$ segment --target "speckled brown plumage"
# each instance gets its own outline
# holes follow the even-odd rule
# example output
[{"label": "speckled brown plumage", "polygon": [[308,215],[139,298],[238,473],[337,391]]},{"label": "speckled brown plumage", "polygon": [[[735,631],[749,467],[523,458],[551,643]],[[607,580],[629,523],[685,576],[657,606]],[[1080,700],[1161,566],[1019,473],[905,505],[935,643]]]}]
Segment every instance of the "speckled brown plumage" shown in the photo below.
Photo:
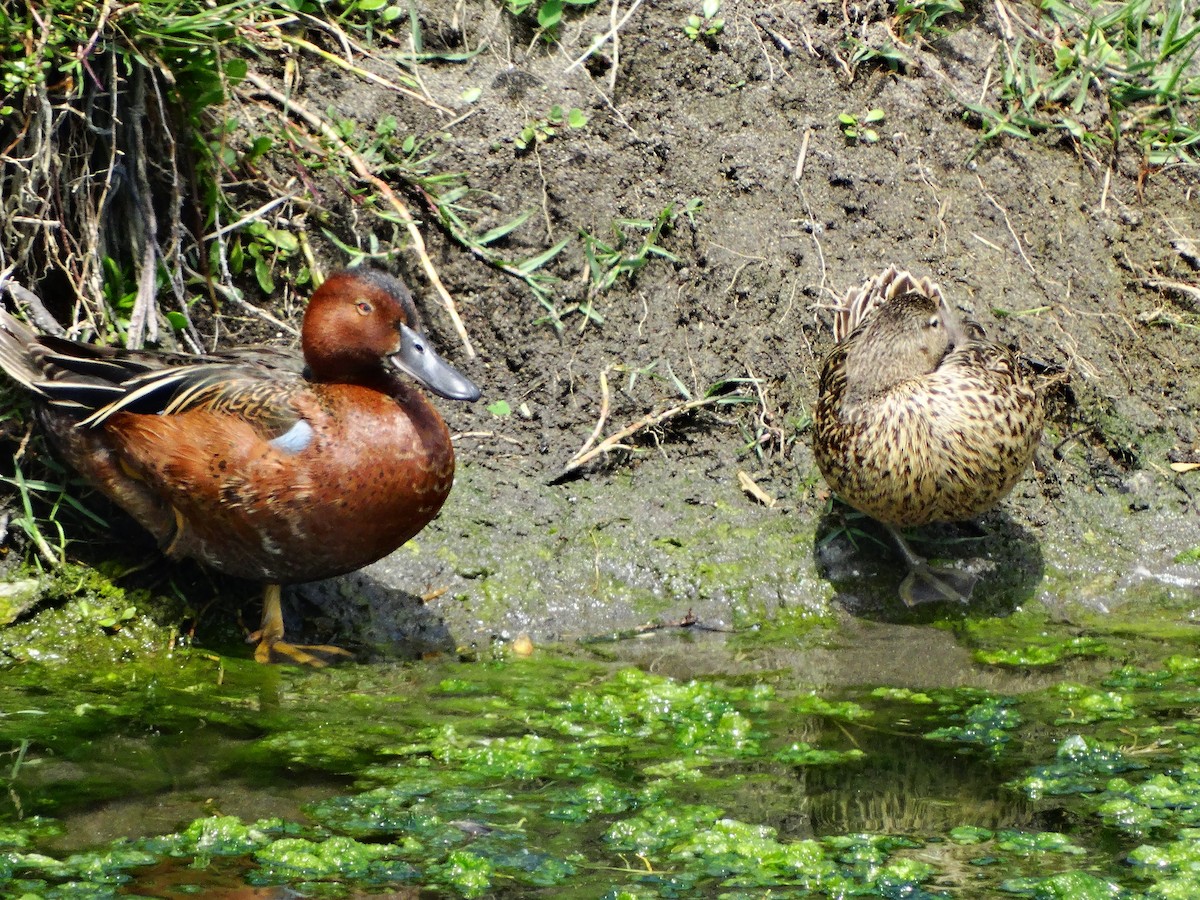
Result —
[{"label": "speckled brown plumage", "polygon": [[935,283],[892,268],[848,292],[833,325],[837,343],[823,362],[814,419],[814,452],[818,465],[831,488],[850,505],[894,529],[972,518],[992,507],[1013,488],[1032,459],[1045,418],[1041,398],[1010,350],[987,339],[976,322],[960,321]]},{"label": "speckled brown plumage", "polygon": [[[449,430],[429,400],[399,376],[402,371],[444,397],[472,400],[480,392],[425,345],[410,295],[400,280],[363,268],[335,273],[315,292],[304,318],[303,354],[256,347],[203,356],[115,350],[38,334],[0,309],[0,368],[37,396],[39,419],[61,457],[153,534],[168,557],[192,557],[221,572],[274,585],[315,580],[353,571],[386,555],[416,534],[435,516],[450,491],[455,465]],[[277,586],[267,597],[260,660],[283,645]]]}]

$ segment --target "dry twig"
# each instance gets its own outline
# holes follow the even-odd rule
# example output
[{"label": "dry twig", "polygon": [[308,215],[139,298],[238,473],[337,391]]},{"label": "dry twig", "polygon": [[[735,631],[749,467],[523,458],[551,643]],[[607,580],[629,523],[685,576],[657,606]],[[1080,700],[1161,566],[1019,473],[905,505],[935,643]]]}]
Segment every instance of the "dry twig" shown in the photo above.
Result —
[{"label": "dry twig", "polygon": [[749,474],[742,470],[738,470],[737,474],[737,478],[740,489],[749,496],[761,504],[769,508],[775,507],[777,503],[777,499],[766,493]]},{"label": "dry twig", "polygon": [[609,435],[597,444],[596,440],[602,431],[608,415],[610,401],[606,369],[601,375],[601,414],[596,426],[579,451],[572,457],[561,471],[550,480],[551,485],[563,481],[594,460],[615,451],[632,449],[625,441],[641,431],[658,426],[672,419],[701,408],[729,402],[729,395],[717,395],[695,398],[660,411],[648,413],[640,419]]}]

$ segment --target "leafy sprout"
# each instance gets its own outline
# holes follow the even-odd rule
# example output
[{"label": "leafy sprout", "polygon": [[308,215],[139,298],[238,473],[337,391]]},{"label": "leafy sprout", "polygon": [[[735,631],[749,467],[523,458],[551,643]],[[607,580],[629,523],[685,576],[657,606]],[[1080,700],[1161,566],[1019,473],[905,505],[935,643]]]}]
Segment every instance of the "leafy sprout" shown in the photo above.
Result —
[{"label": "leafy sprout", "polygon": [[960,0],[899,0],[896,5],[894,19],[907,39],[911,39],[918,36],[928,37],[941,35],[946,31],[936,23],[948,15],[964,13],[964,8]]},{"label": "leafy sprout", "polygon": [[523,151],[552,139],[564,125],[572,129],[581,129],[587,124],[588,118],[579,108],[573,108],[565,113],[559,104],[551,107],[546,117],[528,122],[513,141],[518,151]]},{"label": "leafy sprout", "polygon": [[537,0],[504,0],[504,6],[512,15],[521,16],[536,8],[536,20],[546,39],[551,41],[557,34],[557,28],[563,19],[566,6],[584,7],[593,5],[598,0],[541,0],[540,4]]},{"label": "leafy sprout", "polygon": [[693,41],[697,41],[702,38],[713,38],[724,30],[725,20],[717,16],[722,4],[722,0],[703,0],[700,15],[689,15],[683,29],[688,38]]},{"label": "leafy sprout", "polygon": [[884,110],[876,108],[870,110],[861,118],[849,113],[839,114],[838,121],[844,136],[852,143],[861,141],[867,143],[875,143],[879,141],[880,136],[873,126],[883,122],[886,117]]}]

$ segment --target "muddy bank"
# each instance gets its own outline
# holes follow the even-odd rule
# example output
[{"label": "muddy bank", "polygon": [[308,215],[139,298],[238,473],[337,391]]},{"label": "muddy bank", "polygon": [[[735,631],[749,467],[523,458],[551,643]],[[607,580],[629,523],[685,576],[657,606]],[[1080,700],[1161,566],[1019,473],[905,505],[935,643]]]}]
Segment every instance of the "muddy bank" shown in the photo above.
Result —
[{"label": "muddy bank", "polygon": [[[486,390],[473,407],[440,404],[458,438],[459,483],[440,519],[392,559],[337,585],[299,592],[333,598],[317,629],[368,647],[411,636],[415,647],[453,647],[528,632],[538,641],[573,640],[693,617],[714,628],[808,627],[852,617],[910,624],[1003,614],[1038,603],[1053,617],[1144,602],[1189,612],[1196,567],[1181,555],[1200,545],[1192,475],[1168,468],[1195,455],[1199,347],[1191,309],[1171,284],[1195,283],[1196,257],[1186,251],[1200,226],[1192,169],[1147,169],[1128,142],[1106,155],[1057,133],[985,141],[963,98],[998,101],[998,44],[1010,27],[990,6],[950,20],[948,32],[912,46],[905,66],[847,65],[843,42],[849,32],[874,41],[887,17],[872,5],[846,12],[834,2],[757,7],[730,1],[721,34],[693,42],[682,31],[693,8],[686,2],[643,4],[587,65],[570,65],[609,24],[597,9],[570,13],[549,45],[499,6],[434,2],[420,10],[429,51],[471,54],[463,61],[432,60],[419,68],[424,88],[448,114],[306,57],[295,97],[311,109],[333,109],[368,132],[390,115],[397,135],[416,135],[433,171],[462,173],[464,221],[479,235],[528,211],[527,220],[488,248],[506,260],[524,261],[566,242],[536,273],[550,278],[543,296],[450,240],[427,196],[409,189],[433,261],[457,304],[478,356],[467,354],[410,255],[382,253],[414,285],[437,343]],[[938,278],[952,302],[1027,355],[1070,372],[1069,386],[1056,395],[1037,464],[1005,504],[977,524],[931,531],[927,551],[978,570],[983,580],[970,607],[906,611],[895,602],[899,563],[871,526],[833,507],[812,460],[807,431],[818,363],[830,344],[827,306],[849,286],[892,263]],[[307,184],[312,207],[281,206],[272,226],[309,229],[315,263],[328,269],[347,260],[320,228],[352,247],[392,246],[401,235],[366,213],[335,168],[314,173],[280,147],[264,163],[282,184]],[[610,386],[604,432],[670,408],[734,378],[749,403],[694,411],[638,433],[568,482],[549,483],[602,418],[602,373]],[[637,258],[656,221],[654,248],[601,292],[596,267],[600,240],[626,261]],[[579,110],[585,120],[521,149],[521,133],[557,108]],[[882,110],[874,143],[848,136],[842,115]],[[287,341],[227,306],[221,332]],[[246,105],[244,125],[229,140],[248,143],[278,113]],[[277,305],[250,286],[247,299],[295,323],[297,304]],[[778,503],[769,509],[741,490],[741,471]],[[361,583],[384,597],[382,612],[355,599]],[[399,71],[383,50],[370,64],[386,77]],[[208,609],[212,596],[185,593],[186,606]],[[254,60],[265,78],[278,75],[270,57]],[[281,278],[301,262],[280,257]],[[155,591],[175,576],[161,567]]]}]

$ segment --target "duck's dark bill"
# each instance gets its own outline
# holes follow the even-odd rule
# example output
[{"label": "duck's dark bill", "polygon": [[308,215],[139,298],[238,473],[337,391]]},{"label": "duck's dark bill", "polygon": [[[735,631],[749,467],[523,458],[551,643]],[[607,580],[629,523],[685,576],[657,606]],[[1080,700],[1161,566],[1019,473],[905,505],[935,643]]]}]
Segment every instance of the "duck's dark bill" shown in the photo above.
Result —
[{"label": "duck's dark bill", "polygon": [[422,335],[405,325],[400,325],[401,345],[399,350],[389,357],[396,367],[412,377],[436,394],[447,399],[473,401],[481,397],[481,392],[475,384],[438,356]]}]

